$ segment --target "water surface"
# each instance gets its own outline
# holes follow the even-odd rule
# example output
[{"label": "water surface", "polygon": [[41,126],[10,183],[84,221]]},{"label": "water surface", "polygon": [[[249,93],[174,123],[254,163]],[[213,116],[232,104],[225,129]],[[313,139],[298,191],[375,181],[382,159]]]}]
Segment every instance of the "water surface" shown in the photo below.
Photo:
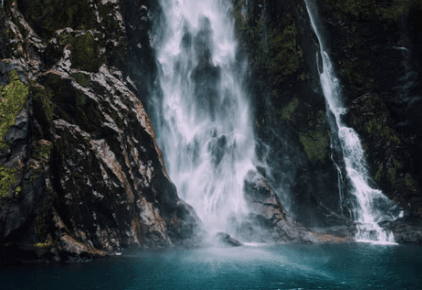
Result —
[{"label": "water surface", "polygon": [[420,289],[422,282],[422,247],[413,245],[385,246],[362,244],[345,245],[291,245],[229,248],[171,249],[127,251],[121,256],[87,263],[32,265],[2,267],[0,271],[1,289],[8,289],[143,289]]}]

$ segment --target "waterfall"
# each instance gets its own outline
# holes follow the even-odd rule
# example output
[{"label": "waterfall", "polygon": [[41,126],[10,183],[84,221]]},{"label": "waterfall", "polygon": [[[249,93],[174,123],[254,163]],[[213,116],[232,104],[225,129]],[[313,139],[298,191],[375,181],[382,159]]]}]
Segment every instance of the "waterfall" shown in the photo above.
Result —
[{"label": "waterfall", "polygon": [[248,212],[243,193],[243,186],[246,173],[254,167],[252,162],[255,150],[255,145],[249,101],[242,87],[247,64],[236,61],[235,53],[237,45],[234,34],[234,19],[230,17],[231,1],[215,0],[159,0],[166,20],[155,24],[160,27],[161,39],[155,46],[160,69],[159,78],[162,92],[160,96],[156,96],[156,113],[159,119],[158,126],[158,142],[165,155],[167,169],[170,177],[177,187],[179,196],[193,206],[206,227],[210,231],[228,231],[230,217],[240,218]]},{"label": "waterfall", "polygon": [[335,125],[333,132],[338,132],[342,152],[345,165],[346,174],[351,183],[352,188],[351,192],[356,199],[352,213],[358,227],[358,232],[354,238],[358,241],[376,243],[394,243],[394,238],[393,234],[382,229],[377,223],[384,220],[391,220],[397,217],[386,213],[386,209],[391,208],[393,204],[380,190],[374,189],[369,185],[369,176],[366,167],[364,152],[358,135],[353,129],[346,126],[341,119],[346,112],[341,99],[341,92],[339,80],[335,76],[334,69],[315,19],[313,12],[316,8],[310,9],[309,0],[305,0],[312,27],[318,39],[322,61],[322,69],[319,65],[320,80],[327,106],[327,111],[331,111],[335,118]]}]

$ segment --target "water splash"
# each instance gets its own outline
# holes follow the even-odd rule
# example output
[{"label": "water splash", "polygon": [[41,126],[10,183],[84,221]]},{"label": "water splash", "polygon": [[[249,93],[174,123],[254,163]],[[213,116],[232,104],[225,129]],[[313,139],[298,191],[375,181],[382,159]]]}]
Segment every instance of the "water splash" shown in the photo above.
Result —
[{"label": "water splash", "polygon": [[243,186],[246,173],[254,167],[252,163],[255,147],[250,111],[250,105],[242,86],[247,64],[236,62],[235,53],[237,44],[234,35],[234,23],[228,12],[232,9],[230,1],[159,0],[167,22],[161,23],[162,41],[155,46],[160,67],[160,82],[163,96],[157,96],[157,115],[160,117],[158,143],[165,153],[167,169],[172,180],[175,184],[182,199],[192,205],[209,231],[228,231],[228,220],[234,216],[240,218],[248,212],[243,196]]},{"label": "water splash", "polygon": [[327,109],[332,112],[335,118],[335,129],[338,133],[338,137],[340,141],[347,176],[350,180],[353,188],[351,192],[356,198],[356,204],[354,204],[353,213],[354,218],[358,225],[358,232],[355,237],[356,241],[387,244],[395,243],[393,234],[382,229],[377,223],[384,220],[393,220],[397,217],[387,213],[394,205],[380,190],[374,189],[369,186],[369,180],[364,153],[358,134],[351,128],[344,125],[341,120],[341,116],[346,113],[341,100],[341,93],[339,80],[336,78],[333,66],[326,49],[308,1],[309,0],[305,0],[308,13],[310,17],[312,27],[318,39],[322,61],[322,68],[319,67],[321,85],[327,105]]}]

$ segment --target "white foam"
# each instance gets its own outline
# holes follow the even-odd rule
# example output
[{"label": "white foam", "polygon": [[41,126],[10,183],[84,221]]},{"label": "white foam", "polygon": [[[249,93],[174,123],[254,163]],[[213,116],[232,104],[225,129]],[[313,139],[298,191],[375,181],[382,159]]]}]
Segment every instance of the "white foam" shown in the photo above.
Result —
[{"label": "white foam", "polygon": [[[241,84],[246,71],[246,66],[236,64],[235,54],[237,44],[234,34],[234,23],[227,12],[232,8],[229,1],[215,0],[160,0],[166,19],[162,44],[156,45],[157,57],[161,67],[160,82],[163,94],[162,102],[157,107],[157,115],[162,116],[157,130],[159,146],[165,153],[167,170],[178,191],[179,196],[194,207],[198,215],[210,231],[228,231],[228,220],[234,216],[239,217],[247,214],[248,210],[243,197],[243,184],[246,173],[253,168],[252,160],[255,152],[255,143],[249,102]],[[210,100],[199,99],[195,93],[195,84],[191,76],[198,62],[195,38],[203,28],[205,16],[209,21],[211,31],[211,64],[219,68],[221,77],[216,89],[217,93],[211,101],[215,106],[214,112],[203,103]],[[211,152],[212,147],[222,152],[221,161],[216,165],[216,155]],[[181,44],[186,32],[192,36],[191,43]],[[220,149],[216,148],[220,142]],[[210,81],[204,78],[204,82]]]}]

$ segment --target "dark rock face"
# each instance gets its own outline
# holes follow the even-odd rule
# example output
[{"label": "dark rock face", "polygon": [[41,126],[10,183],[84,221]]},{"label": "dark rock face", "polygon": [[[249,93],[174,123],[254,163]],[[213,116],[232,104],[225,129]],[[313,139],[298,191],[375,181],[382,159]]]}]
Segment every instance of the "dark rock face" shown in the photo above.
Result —
[{"label": "dark rock face", "polygon": [[[306,226],[327,228],[350,226],[352,218],[349,213],[350,197],[346,176],[338,174],[333,158],[344,173],[344,166],[336,137],[335,128],[329,126],[331,116],[326,114],[325,104],[319,81],[317,55],[319,44],[312,30],[304,0],[280,1],[246,1],[233,0],[237,34],[240,40],[240,52],[247,55],[251,63],[251,75],[250,88],[255,97],[256,132],[263,144],[257,147],[258,156],[269,166],[259,169],[277,192],[286,192],[279,197],[289,213]],[[356,130],[361,138],[367,159],[368,169],[373,180],[371,186],[380,189],[404,210],[406,220],[421,220],[421,175],[420,116],[420,88],[421,66],[420,23],[422,7],[417,1],[388,1],[384,3],[324,0],[312,1],[322,32],[336,71],[342,85],[343,100],[348,109],[344,121]],[[414,242],[403,237],[402,241]],[[285,55],[290,57],[282,62]],[[342,204],[340,195],[344,196]]]},{"label": "dark rock face", "polygon": [[[371,176],[374,180],[374,186],[379,188],[404,210],[405,217],[404,222],[422,219],[422,197],[420,187],[421,178],[420,169],[420,118],[416,116],[420,110],[420,56],[422,51],[420,44],[420,18],[422,7],[417,1],[383,3],[381,6],[370,3],[347,6],[347,1],[341,3],[334,1],[318,1],[319,11],[331,43],[331,56],[336,66],[343,85],[343,94],[349,110],[345,120],[359,133],[363,143]],[[405,238],[399,238],[404,243]],[[411,238],[408,242],[415,242]]]},{"label": "dark rock face", "polygon": [[[324,97],[322,93],[315,58],[318,48],[303,1],[270,1],[265,1],[266,7],[257,1],[248,1],[248,7],[244,7],[245,1],[235,1],[236,26],[240,40],[240,51],[249,56],[252,70],[249,85],[254,97],[255,117],[255,131],[260,141],[257,147],[257,155],[268,166],[260,171],[276,191],[285,193],[279,197],[284,206],[293,217],[305,225],[311,227],[343,224],[343,219],[348,219],[348,212],[340,202],[340,189],[337,182],[338,175],[336,167],[331,160],[333,138],[326,114]],[[245,8],[247,12],[246,17],[240,12]]]},{"label": "dark rock face", "polygon": [[[127,74],[126,60],[127,34],[119,1],[78,1],[77,8],[93,15],[92,22],[67,17],[47,27],[50,23],[45,19],[55,16],[47,13],[40,23],[36,19],[42,11],[36,9],[43,1],[5,1],[4,8],[0,8],[1,38],[0,93],[9,94],[6,90],[16,84],[25,89],[16,93],[24,96],[27,100],[2,138],[4,142],[0,156],[1,178],[0,215],[0,242],[3,246],[1,260],[76,260],[111,254],[123,247],[149,247],[199,244],[200,221],[191,207],[178,198],[176,189],[167,175],[151,123],[139,98],[144,91],[138,90]],[[59,5],[51,9],[61,9]]]}]

